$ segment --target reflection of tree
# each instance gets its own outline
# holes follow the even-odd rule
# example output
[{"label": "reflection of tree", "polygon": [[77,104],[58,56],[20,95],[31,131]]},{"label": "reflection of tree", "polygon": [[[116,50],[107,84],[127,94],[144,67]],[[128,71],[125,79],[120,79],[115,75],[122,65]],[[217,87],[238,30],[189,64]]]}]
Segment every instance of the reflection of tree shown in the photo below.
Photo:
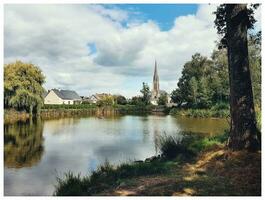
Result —
[{"label": "reflection of tree", "polygon": [[160,135],[159,132],[159,126],[158,128],[159,124],[160,123],[154,123],[154,128],[153,126],[154,130],[154,138],[155,150],[156,156],[158,153],[158,148]]},{"label": "reflection of tree", "polygon": [[42,133],[43,133],[43,124],[40,119],[31,120],[27,123],[18,123],[10,125],[4,125],[4,163],[6,167],[13,168],[30,167],[38,163],[40,160],[44,151],[43,142],[44,141]]}]

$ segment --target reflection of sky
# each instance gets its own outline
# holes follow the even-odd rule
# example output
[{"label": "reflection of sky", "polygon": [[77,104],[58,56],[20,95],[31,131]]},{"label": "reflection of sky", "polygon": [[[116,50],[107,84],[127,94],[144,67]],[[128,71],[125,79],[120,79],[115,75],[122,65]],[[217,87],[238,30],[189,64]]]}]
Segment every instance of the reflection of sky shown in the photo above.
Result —
[{"label": "reflection of sky", "polygon": [[45,121],[43,135],[45,139],[43,144],[45,151],[41,161],[36,165],[30,168],[12,169],[5,168],[5,195],[51,195],[54,190],[55,179],[56,175],[62,176],[66,171],[71,171],[76,174],[80,172],[84,176],[90,171],[96,169],[99,164],[104,163],[107,159],[111,164],[116,164],[131,160],[135,160],[144,159],[157,153],[155,146],[158,136],[164,134],[165,131],[168,134],[176,135],[180,127],[176,121],[176,119],[169,116],[146,116],[142,117],[136,116],[123,116],[125,117],[100,119],[92,117],[77,119],[64,119]]}]

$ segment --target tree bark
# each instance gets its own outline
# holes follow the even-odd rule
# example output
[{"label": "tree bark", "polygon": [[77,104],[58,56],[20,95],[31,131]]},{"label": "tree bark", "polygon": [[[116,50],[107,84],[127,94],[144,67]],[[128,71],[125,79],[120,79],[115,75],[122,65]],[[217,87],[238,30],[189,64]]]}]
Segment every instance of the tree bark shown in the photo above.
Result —
[{"label": "tree bark", "polygon": [[258,130],[256,124],[255,112],[254,108],[252,86],[250,72],[248,55],[247,36],[247,31],[248,17],[246,4],[227,4],[226,7],[227,42],[228,54],[229,77],[230,87],[230,102],[231,124],[230,134],[228,142],[228,147],[234,150],[239,150],[246,149],[252,151],[254,151],[260,148],[260,143],[257,136]]}]

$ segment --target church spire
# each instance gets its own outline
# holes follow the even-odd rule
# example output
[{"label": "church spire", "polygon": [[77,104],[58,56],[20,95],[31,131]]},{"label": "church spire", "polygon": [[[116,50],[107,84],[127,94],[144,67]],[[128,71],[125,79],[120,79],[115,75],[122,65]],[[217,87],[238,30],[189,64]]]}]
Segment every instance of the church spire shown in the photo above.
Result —
[{"label": "church spire", "polygon": [[154,96],[158,97],[159,93],[159,80],[157,68],[157,62],[155,59],[155,66],[153,80],[153,92]]}]

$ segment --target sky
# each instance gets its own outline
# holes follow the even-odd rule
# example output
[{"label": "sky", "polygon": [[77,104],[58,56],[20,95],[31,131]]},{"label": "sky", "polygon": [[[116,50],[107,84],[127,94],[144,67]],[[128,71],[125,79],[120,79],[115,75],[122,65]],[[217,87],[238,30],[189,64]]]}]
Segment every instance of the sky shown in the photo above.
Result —
[{"label": "sky", "polygon": [[[177,82],[181,75],[183,65],[190,60],[192,55],[198,52],[205,56],[210,56],[216,46],[216,42],[219,38],[213,23],[215,17],[212,13],[216,10],[217,5],[211,4],[203,4],[199,5],[191,4],[96,4],[61,5],[50,4],[40,5],[16,5],[4,5],[4,64],[10,63],[19,60],[32,63],[40,67],[46,77],[44,86],[46,90],[54,88],[75,90],[80,95],[88,96],[95,93],[105,93],[120,94],[129,98],[140,94],[142,82],[147,82],[151,89],[155,59],[158,64],[158,72],[160,80],[160,89],[170,92],[177,87]],[[255,29],[260,29],[261,10],[259,8],[254,15],[258,20]]]}]

